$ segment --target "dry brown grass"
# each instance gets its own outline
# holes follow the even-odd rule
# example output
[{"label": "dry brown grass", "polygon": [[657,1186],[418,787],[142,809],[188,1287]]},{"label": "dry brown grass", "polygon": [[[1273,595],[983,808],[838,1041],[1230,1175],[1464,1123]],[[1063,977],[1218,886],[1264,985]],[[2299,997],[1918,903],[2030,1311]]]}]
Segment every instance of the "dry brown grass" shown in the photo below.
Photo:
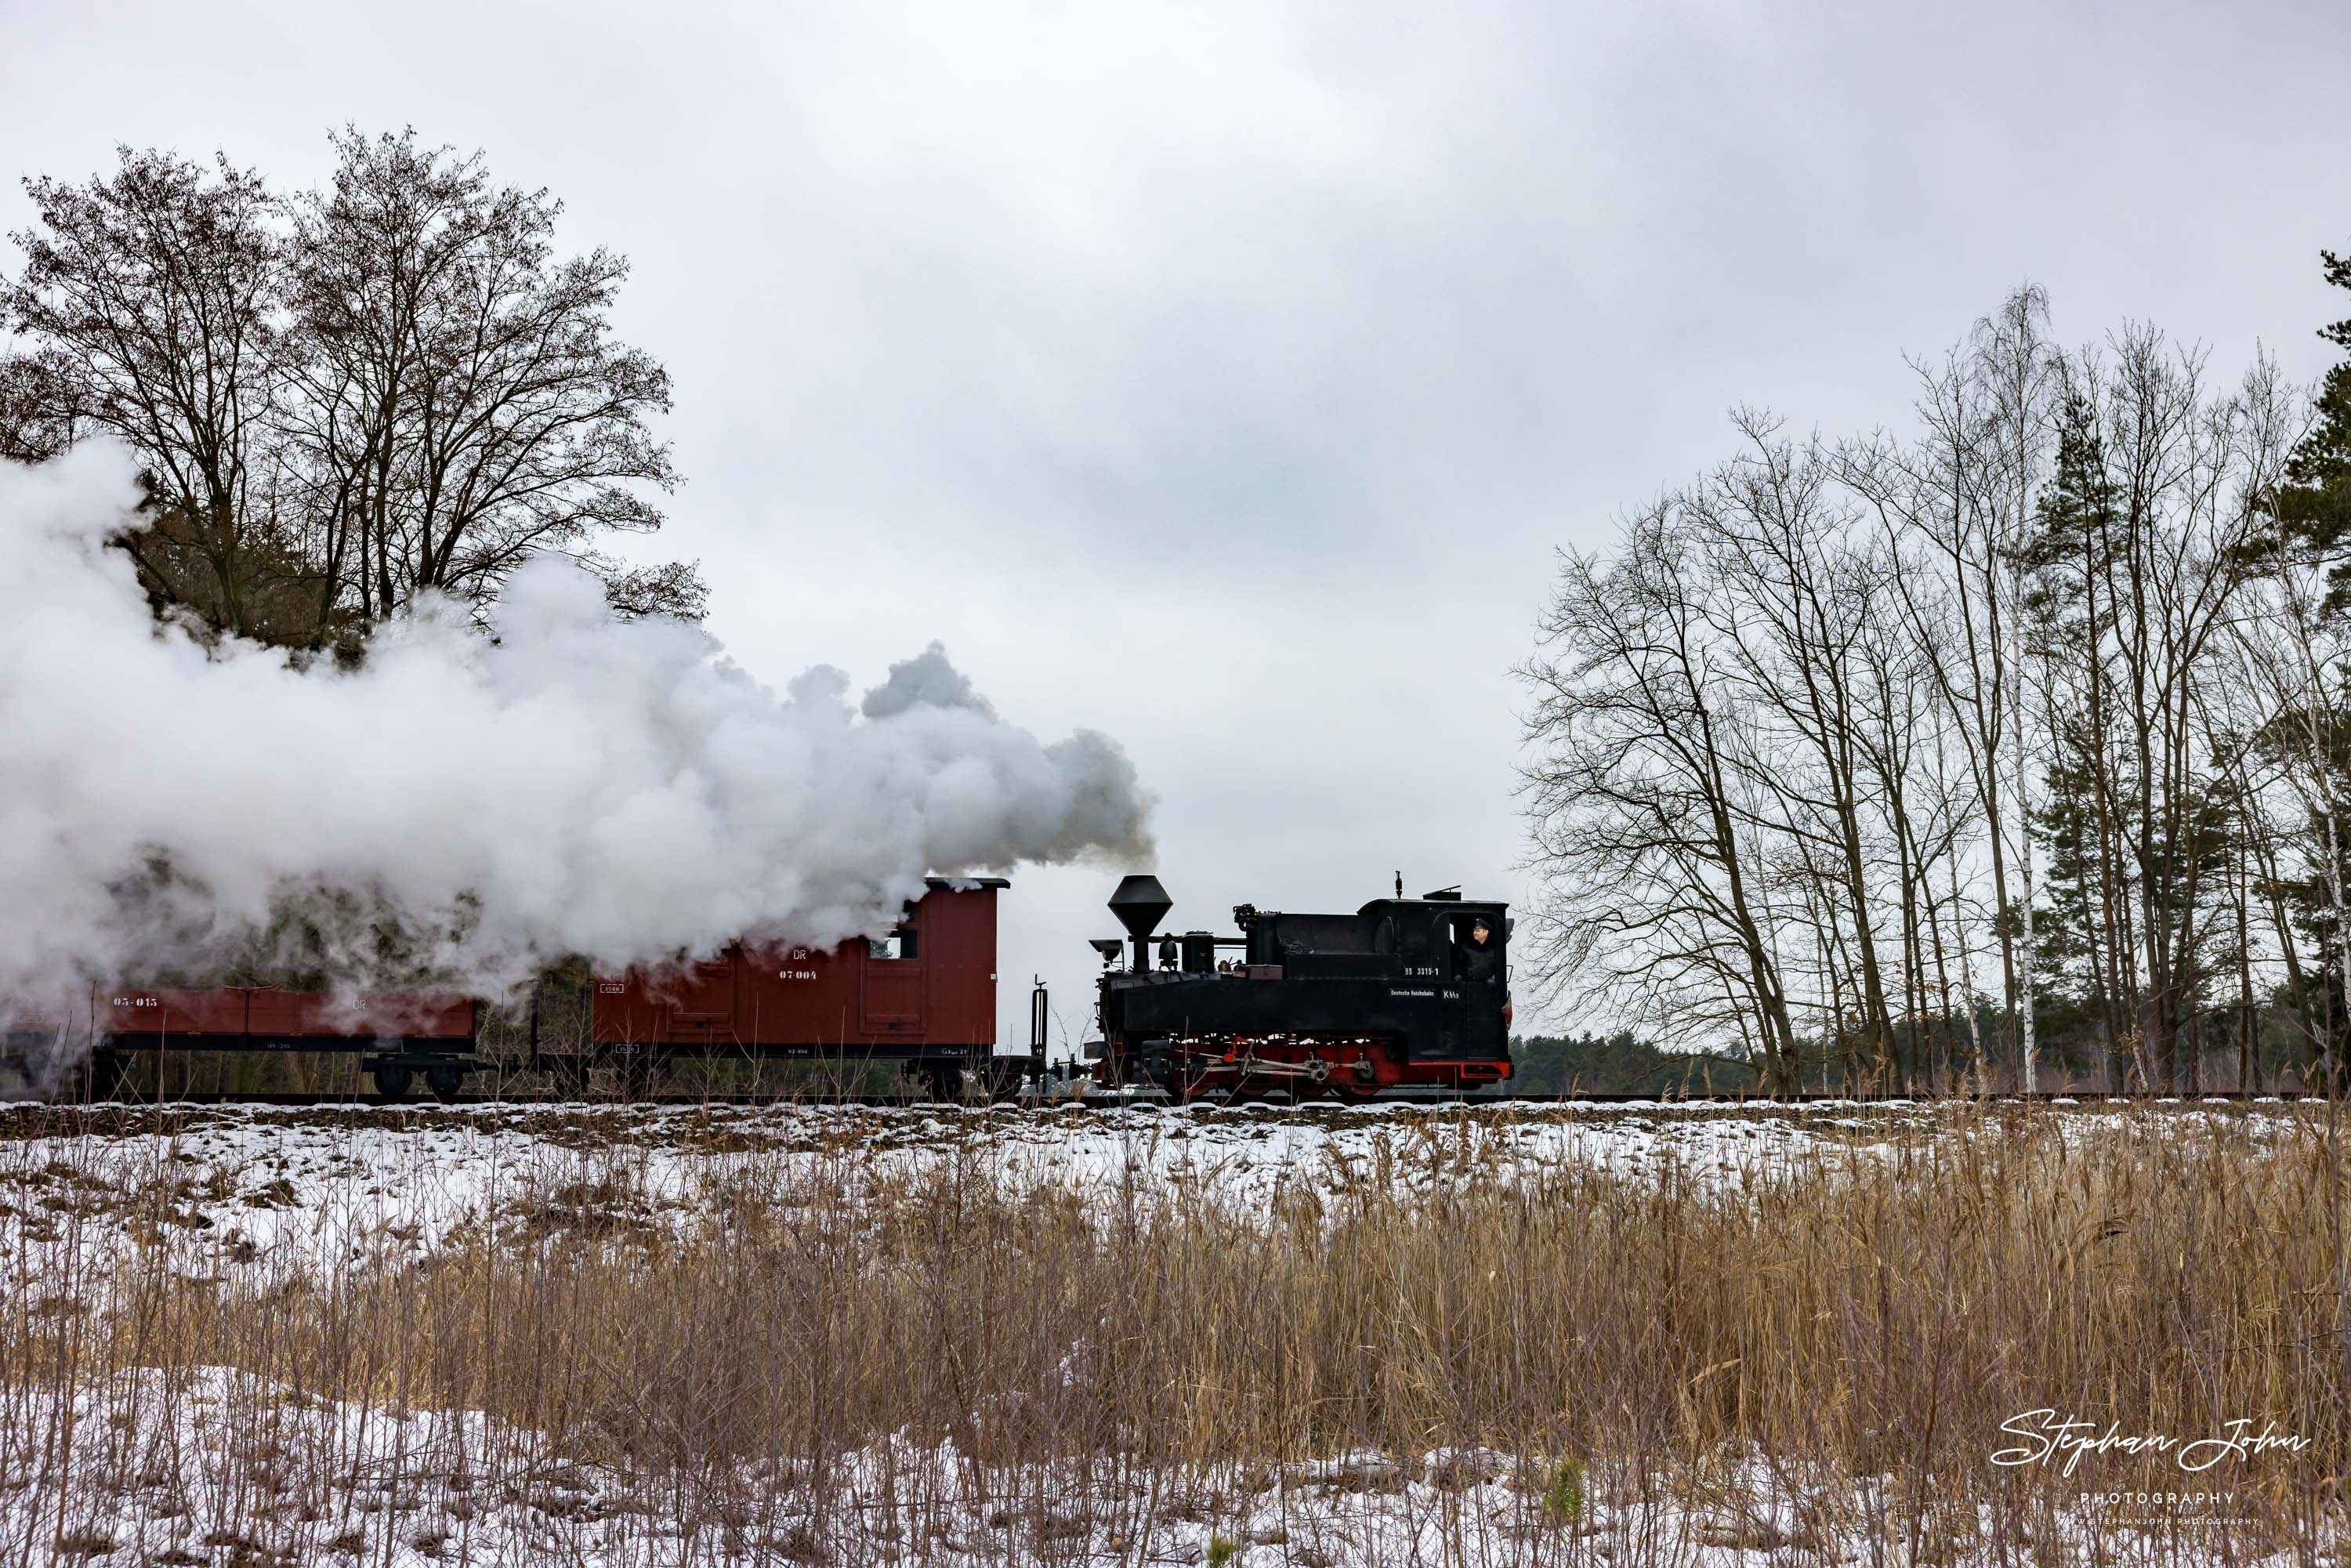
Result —
[{"label": "dry brown grass", "polygon": [[[895,1179],[841,1163],[730,1156],[690,1206],[655,1204],[624,1150],[568,1181],[518,1193],[421,1259],[382,1254],[319,1270],[264,1259],[204,1275],[164,1242],[200,1193],[129,1196],[155,1245],[83,1281],[13,1275],[0,1340],[0,1468],[56,1466],[60,1400],[120,1368],[236,1364],[298,1390],[395,1409],[481,1409],[540,1439],[469,1459],[488,1487],[545,1498],[550,1465],[587,1463],[644,1478],[660,1511],[719,1524],[749,1561],[858,1561],[852,1456],[951,1446],[950,1474],[906,1474],[908,1498],[934,1497],[939,1531],[977,1495],[1002,1522],[1008,1561],[1053,1560],[1104,1538],[1143,1544],[1158,1519],[1207,1516],[1313,1458],[1484,1446],[1519,1459],[1529,1532],[1507,1537],[1529,1560],[1585,1561],[1595,1539],[1541,1506],[1573,1461],[1589,1498],[1635,1520],[1643,1500],[1703,1512],[1672,1544],[1617,1539],[1660,1562],[1700,1541],[1859,1552],[1873,1561],[2041,1563],[2129,1542],[2158,1557],[2203,1562],[2305,1548],[2335,1526],[2351,1465],[2351,1328],[2345,1298],[2345,1127],[2317,1108],[2192,1119],[2153,1106],[2091,1125],[2026,1107],[1950,1113],[1946,1132],[1733,1177],[1674,1158],[1636,1176],[1574,1164],[1505,1183],[1445,1118],[1426,1122],[1351,1179],[1297,1184],[1260,1211],[1153,1180],[1008,1194],[973,1151]],[[2130,1432],[2203,1437],[2239,1416],[2310,1439],[2306,1448],[2188,1476],[2166,1458],[2087,1458],[2077,1471],[1991,1464],[2006,1419],[2044,1406]],[[2123,1537],[2074,1506],[2083,1490],[2234,1489],[2231,1523],[2158,1507],[2147,1533]],[[38,1186],[75,1225],[89,1192],[68,1167]],[[319,1459],[272,1452],[251,1460],[257,1477],[323,1473]],[[316,1544],[347,1525],[317,1501]]]}]

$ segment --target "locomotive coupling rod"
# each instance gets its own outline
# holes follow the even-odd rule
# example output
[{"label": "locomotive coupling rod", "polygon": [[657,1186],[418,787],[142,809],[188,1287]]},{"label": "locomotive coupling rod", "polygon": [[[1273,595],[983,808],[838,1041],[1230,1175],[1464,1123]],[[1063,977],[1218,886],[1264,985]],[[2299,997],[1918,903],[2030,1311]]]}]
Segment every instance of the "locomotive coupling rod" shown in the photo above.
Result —
[{"label": "locomotive coupling rod", "polygon": [[1302,1078],[1318,1083],[1328,1080],[1333,1065],[1323,1058],[1316,1057],[1299,1062],[1270,1061],[1251,1054],[1229,1063],[1218,1063],[1212,1058],[1205,1059],[1213,1066],[1230,1065],[1243,1077]]}]

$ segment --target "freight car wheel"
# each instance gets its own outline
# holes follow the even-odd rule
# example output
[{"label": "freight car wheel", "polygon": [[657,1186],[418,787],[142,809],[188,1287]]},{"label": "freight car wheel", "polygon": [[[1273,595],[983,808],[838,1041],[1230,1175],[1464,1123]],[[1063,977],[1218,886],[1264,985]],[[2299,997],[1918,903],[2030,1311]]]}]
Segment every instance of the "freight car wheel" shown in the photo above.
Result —
[{"label": "freight car wheel", "polygon": [[916,1082],[921,1099],[938,1103],[952,1103],[960,1102],[964,1073],[960,1066],[937,1062],[923,1062],[912,1066],[906,1073]]},{"label": "freight car wheel", "polygon": [[371,1073],[380,1100],[389,1103],[395,1103],[405,1099],[410,1092],[413,1080],[412,1070],[405,1065],[386,1062],[374,1065]]},{"label": "freight car wheel", "polygon": [[618,1078],[622,1097],[630,1100],[640,1100],[650,1097],[657,1065],[651,1052],[632,1051],[623,1054],[620,1060]]},{"label": "freight car wheel", "polygon": [[87,1066],[86,1074],[87,1097],[92,1102],[119,1101],[123,1098],[131,1074],[131,1062],[123,1054],[110,1051],[101,1051],[93,1053]]},{"label": "freight car wheel", "polygon": [[454,1100],[461,1091],[465,1075],[465,1068],[455,1064],[435,1063],[426,1068],[424,1075],[427,1087],[435,1097],[444,1102]]}]

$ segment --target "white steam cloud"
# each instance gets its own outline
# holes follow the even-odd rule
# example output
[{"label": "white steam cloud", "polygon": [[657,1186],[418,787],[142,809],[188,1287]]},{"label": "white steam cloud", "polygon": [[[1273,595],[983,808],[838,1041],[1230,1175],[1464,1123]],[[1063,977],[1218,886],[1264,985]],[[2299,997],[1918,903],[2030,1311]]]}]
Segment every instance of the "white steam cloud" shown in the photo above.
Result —
[{"label": "white steam cloud", "polygon": [[936,645],[902,664],[852,712],[848,676],[826,665],[809,670],[778,700],[695,628],[666,621],[616,623],[592,578],[556,559],[517,572],[497,606],[494,643],[448,611],[425,611],[383,631],[360,670],[295,669],[281,653],[235,642],[209,649],[177,628],[156,628],[128,560],[103,540],[124,525],[134,489],[127,455],[95,444],[36,469],[0,462],[0,1000],[57,995],[76,982],[197,973],[267,952],[351,986],[426,980],[498,995],[564,954],[616,965],[712,951],[741,934],[820,944],[886,927],[929,873],[969,872],[1087,856],[1146,857],[1148,799],[1117,743],[1089,730],[1048,744],[998,717]]}]

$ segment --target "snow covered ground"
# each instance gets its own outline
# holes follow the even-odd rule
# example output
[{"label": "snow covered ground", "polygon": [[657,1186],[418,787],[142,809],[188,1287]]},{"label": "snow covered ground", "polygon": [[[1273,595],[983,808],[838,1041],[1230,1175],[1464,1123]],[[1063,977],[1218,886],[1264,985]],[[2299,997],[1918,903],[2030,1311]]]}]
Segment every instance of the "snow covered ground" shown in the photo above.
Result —
[{"label": "snow covered ground", "polygon": [[[361,1563],[409,1568],[443,1564],[867,1564],[1246,1565],[1347,1568],[1560,1563],[1619,1568],[1805,1568],[1829,1563],[2061,1561],[2079,1521],[2053,1521],[2041,1537],[1959,1551],[1949,1538],[1904,1539],[1886,1524],[1894,1478],[1813,1485],[1751,1465],[1724,1475],[1705,1500],[1673,1500],[1570,1467],[1530,1467],[1488,1450],[1435,1451],[1406,1462],[1362,1455],[1208,1478],[1096,1467],[993,1471],[901,1441],[852,1456],[820,1491],[790,1475],[638,1479],[546,1454],[538,1439],[471,1412],[423,1412],[320,1400],[232,1369],[206,1368],[191,1377],[129,1370],[83,1396],[52,1430],[11,1433],[0,1455],[0,1550],[9,1561],[257,1566]],[[2104,1563],[2199,1561],[2109,1529],[2092,1555]]]},{"label": "snow covered ground", "polygon": [[[1263,1204],[1283,1184],[1376,1180],[1410,1188],[1474,1162],[1488,1180],[1575,1163],[1629,1173],[1667,1169],[1729,1190],[1796,1164],[1877,1156],[1947,1138],[1966,1112],[1928,1103],[1706,1105],[1665,1103],[1585,1106],[1121,1109],[1081,1108],[668,1107],[522,1104],[444,1108],[99,1107],[68,1113],[33,1105],[0,1108],[0,1257],[69,1232],[92,1241],[130,1207],[120,1199],[160,1186],[179,1196],[181,1220],[233,1249],[324,1257],[383,1244],[429,1249],[454,1225],[485,1217],[504,1193],[621,1174],[651,1210],[681,1209],[747,1160],[769,1169],[883,1181],[956,1161],[1015,1190],[1057,1182],[1083,1192],[1128,1179],[1169,1183],[1242,1208]],[[2241,1106],[2168,1106],[2169,1117],[2230,1117],[2258,1132],[2286,1113],[2275,1102]],[[2091,1101],[2063,1109],[2058,1124],[2075,1136],[2147,1109]]]},{"label": "snow covered ground", "polygon": [[[173,1376],[136,1366],[83,1376],[68,1408],[0,1389],[0,1559],[167,1564],[409,1563],[1296,1563],[1310,1568],[1537,1563],[1796,1567],[1843,1562],[2048,1560],[2028,1542],[1983,1540],[1966,1551],[1886,1540],[1885,1477],[1861,1483],[1727,1475],[1711,1497],[1649,1495],[1636,1479],[1485,1454],[1343,1458],[1208,1478],[1134,1469],[1005,1472],[899,1441],[857,1454],[833,1476],[644,1476],[574,1463],[481,1413],[324,1400],[232,1368]],[[0,1108],[0,1287],[58,1311],[86,1311],[131,1264],[217,1279],[319,1274],[357,1260],[425,1256],[463,1227],[507,1222],[517,1201],[623,1201],[642,1224],[685,1220],[737,1171],[792,1174],[845,1195],[946,1166],[1016,1188],[1161,1184],[1247,1208],[1291,1183],[1408,1189],[1468,1166],[1494,1182],[1572,1162],[1701,1184],[1722,1198],[1792,1166],[1903,1158],[1969,1132],[1968,1113],[1933,1105],[1651,1106],[1186,1111],[488,1106],[475,1108]],[[2260,1134],[2283,1124],[2283,1106],[2171,1107],[2167,1116],[2233,1118]],[[2085,1103],[2059,1112],[2069,1138],[2147,1110]],[[2132,1561],[2133,1536],[2105,1535],[2105,1560]]]},{"label": "snow covered ground", "polygon": [[11,1266],[53,1270],[59,1246],[94,1268],[150,1207],[131,1200],[162,1191],[175,1197],[168,1217],[225,1265],[312,1266],[379,1249],[430,1250],[455,1226],[488,1218],[514,1193],[623,1186],[646,1217],[690,1215],[701,1194],[748,1163],[771,1175],[854,1184],[906,1177],[952,1161],[1012,1191],[1061,1183],[1082,1192],[1122,1182],[1160,1183],[1242,1208],[1263,1204],[1284,1184],[1416,1186],[1473,1160],[1492,1178],[1573,1161],[1637,1172],[1671,1163],[1706,1181],[1736,1184],[1789,1162],[1934,1135],[1934,1114],[1913,1106],[1826,1106],[1768,1112],[1645,1105],[1443,1111],[1395,1106],[1295,1110],[1003,1109],[513,1105],[396,1110],[357,1105],[305,1109],[103,1107],[68,1114],[73,1132],[59,1134],[57,1113],[31,1106],[0,1110],[0,1280]]},{"label": "snow covered ground", "polygon": [[[1287,1185],[1409,1191],[1471,1171],[1489,1182],[1570,1165],[1678,1178],[1729,1193],[1794,1166],[1880,1158],[1948,1139],[1966,1112],[1928,1103],[1814,1103],[1786,1107],[1659,1103],[1593,1106],[1201,1108],[1174,1112],[1137,1108],[732,1107],[520,1104],[392,1109],[363,1104],[306,1108],[104,1106],[64,1113],[38,1105],[0,1106],[0,1286],[26,1272],[91,1280],[127,1242],[152,1242],[157,1194],[170,1197],[161,1224],[214,1271],[310,1270],[373,1254],[431,1251],[456,1227],[491,1220],[520,1195],[566,1191],[624,1196],[637,1219],[691,1219],[705,1197],[747,1167],[843,1192],[951,1166],[1013,1192],[1055,1184],[1083,1194],[1134,1183],[1246,1209],[1262,1207]],[[2283,1124],[2283,1105],[2168,1106],[2169,1117],[2228,1117],[2259,1134]],[[2073,1138],[2147,1108],[2090,1101],[2064,1108],[2058,1124]]]}]

